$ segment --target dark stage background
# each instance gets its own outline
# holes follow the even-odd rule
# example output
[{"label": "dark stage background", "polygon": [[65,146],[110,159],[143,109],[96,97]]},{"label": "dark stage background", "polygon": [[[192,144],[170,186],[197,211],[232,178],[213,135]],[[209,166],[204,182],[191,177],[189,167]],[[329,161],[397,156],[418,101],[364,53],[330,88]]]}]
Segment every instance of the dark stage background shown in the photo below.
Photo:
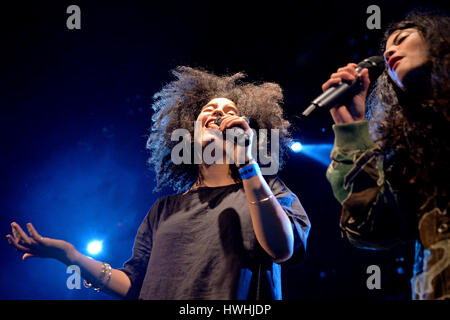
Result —
[{"label": "dark stage background", "polygon": [[[408,299],[412,254],[412,247],[408,245],[384,252],[368,251],[353,248],[342,238],[338,227],[340,208],[325,177],[329,150],[326,146],[333,143],[332,122],[327,111],[315,112],[306,121],[297,117],[321,91],[321,84],[339,67],[377,53],[381,31],[366,28],[367,6],[377,4],[381,9],[382,30],[390,21],[400,19],[409,10],[416,7],[443,8],[443,3],[428,1],[345,1],[334,2],[312,1],[235,2],[221,1],[182,3],[142,1],[74,1],[38,1],[2,3],[1,34],[2,67],[0,179],[1,243],[0,299],[112,299],[102,293],[95,293],[88,289],[70,290],[66,287],[66,266],[54,260],[36,259],[21,261],[20,255],[8,246],[5,235],[10,232],[10,223],[15,220],[24,227],[26,222],[32,222],[42,235],[67,240],[85,254],[88,242],[93,239],[103,239],[104,250],[94,258],[109,262],[117,269],[130,257],[135,234],[141,221],[156,199],[171,192],[153,193],[154,175],[147,165],[146,137],[150,129],[152,95],[171,79],[169,71],[179,65],[201,67],[218,74],[245,71],[250,81],[271,81],[279,83],[284,90],[286,114],[293,123],[295,137],[305,144],[325,145],[325,150],[316,159],[302,153],[290,155],[286,168],[279,175],[299,197],[312,223],[306,259],[298,266],[283,269],[284,299],[359,299],[363,300]],[[68,30],[66,7],[75,3],[81,7],[81,30]],[[366,285],[368,265],[381,266],[381,290],[369,290]]]}]

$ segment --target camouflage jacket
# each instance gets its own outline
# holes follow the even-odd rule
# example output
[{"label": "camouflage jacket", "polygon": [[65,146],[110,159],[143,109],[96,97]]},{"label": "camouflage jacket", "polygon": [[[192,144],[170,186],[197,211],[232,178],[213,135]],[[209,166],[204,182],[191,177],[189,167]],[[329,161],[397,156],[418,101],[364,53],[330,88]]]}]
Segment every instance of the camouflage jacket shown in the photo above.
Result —
[{"label": "camouflage jacket", "polygon": [[346,238],[355,246],[368,249],[387,249],[405,241],[416,241],[415,263],[411,285],[412,298],[417,300],[440,299],[450,299],[450,219],[447,206],[444,210],[438,208],[433,199],[429,199],[420,207],[419,212],[409,212],[408,207],[408,198],[415,195],[403,195],[401,190],[395,190],[385,176],[380,158],[380,150],[370,137],[368,121],[360,121],[355,123],[332,126],[335,133],[335,144],[331,154],[332,161],[327,171],[327,177],[332,187],[335,196],[342,206],[340,226]]}]

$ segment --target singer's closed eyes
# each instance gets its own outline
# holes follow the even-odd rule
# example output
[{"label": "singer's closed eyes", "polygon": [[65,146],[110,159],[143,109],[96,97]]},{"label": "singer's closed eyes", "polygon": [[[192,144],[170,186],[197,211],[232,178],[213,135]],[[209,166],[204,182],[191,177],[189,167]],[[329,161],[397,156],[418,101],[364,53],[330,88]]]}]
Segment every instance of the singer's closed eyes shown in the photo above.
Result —
[{"label": "singer's closed eyes", "polygon": [[334,120],[335,144],[331,155],[332,161],[326,173],[335,195],[342,205],[340,226],[351,243],[361,248],[384,249],[402,245],[415,246],[415,262],[411,282],[411,295],[413,299],[450,299],[450,221],[449,210],[450,146],[448,141],[450,84],[449,80],[450,52],[450,17],[413,13],[404,20],[389,27],[382,43],[382,54],[386,63],[385,70],[375,83],[374,88],[368,98],[369,80],[367,68],[358,75],[354,62],[338,69],[322,87],[326,90],[344,80],[353,81],[359,77],[362,84],[349,101],[329,109]]}]

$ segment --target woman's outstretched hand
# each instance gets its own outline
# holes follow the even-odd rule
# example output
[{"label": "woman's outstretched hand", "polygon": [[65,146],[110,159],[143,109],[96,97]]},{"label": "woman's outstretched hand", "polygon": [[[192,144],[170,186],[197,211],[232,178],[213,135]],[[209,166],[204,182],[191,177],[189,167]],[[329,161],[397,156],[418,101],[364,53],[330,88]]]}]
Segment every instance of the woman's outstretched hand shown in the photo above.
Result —
[{"label": "woman's outstretched hand", "polygon": [[38,233],[31,223],[27,223],[28,235],[23,231],[19,224],[14,221],[11,225],[13,235],[9,234],[6,236],[9,244],[19,252],[24,253],[22,257],[23,260],[34,257],[49,258],[53,258],[69,265],[72,258],[76,251],[73,245],[66,241],[43,237]]}]

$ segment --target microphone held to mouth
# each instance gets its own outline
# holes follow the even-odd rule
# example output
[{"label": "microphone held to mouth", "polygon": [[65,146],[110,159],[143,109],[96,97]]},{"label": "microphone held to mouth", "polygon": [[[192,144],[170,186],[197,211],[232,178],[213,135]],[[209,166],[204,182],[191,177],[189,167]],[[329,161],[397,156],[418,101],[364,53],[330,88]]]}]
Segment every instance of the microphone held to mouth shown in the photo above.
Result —
[{"label": "microphone held to mouth", "polygon": [[[217,126],[221,126],[220,125],[222,121],[222,117],[218,117],[214,122],[214,124],[216,124]],[[247,117],[243,116],[242,118],[249,124],[250,121],[249,120]]]}]

